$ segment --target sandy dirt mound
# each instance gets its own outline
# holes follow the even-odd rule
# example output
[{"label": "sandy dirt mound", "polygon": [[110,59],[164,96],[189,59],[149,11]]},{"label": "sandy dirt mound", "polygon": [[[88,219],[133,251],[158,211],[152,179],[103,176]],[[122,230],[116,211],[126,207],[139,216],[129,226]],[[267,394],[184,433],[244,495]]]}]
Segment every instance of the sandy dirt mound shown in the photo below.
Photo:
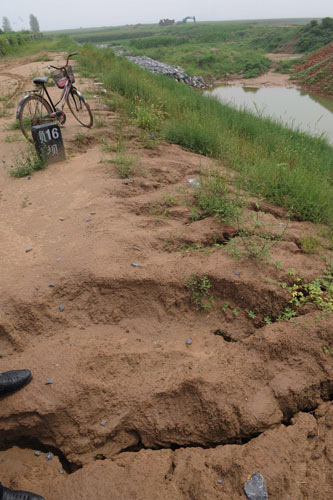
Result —
[{"label": "sandy dirt mound", "polygon": [[[287,285],[292,285],[298,275],[308,282],[322,273],[325,267],[322,253],[304,253],[303,240],[319,231],[313,225],[287,220],[283,210],[249,198],[247,217],[259,217],[262,234],[274,241],[269,261],[231,257],[232,243],[243,245],[239,228],[209,218],[193,222],[190,203],[194,189],[187,181],[200,176],[200,170],[212,161],[163,142],[154,149],[145,149],[137,131],[106,107],[95,83],[78,79],[78,87],[87,93],[98,126],[87,132],[70,116],[62,131],[68,159],[22,179],[14,179],[8,174],[19,150],[27,147],[19,132],[10,128],[14,114],[0,118],[0,137],[4,148],[0,203],[0,260],[1,264],[0,325],[1,371],[17,368],[31,368],[34,380],[23,390],[1,401],[0,422],[0,480],[7,486],[35,491],[51,500],[114,499],[234,500],[244,498],[243,485],[251,474],[258,471],[264,475],[270,500],[329,498],[332,488],[333,350],[331,317],[310,306],[303,307],[293,321],[283,321],[279,315],[288,308],[290,297]],[[29,87],[29,77],[46,64],[26,61],[25,66],[14,65],[0,79]],[[122,154],[134,159],[135,168],[129,178],[120,178],[116,160],[122,144]],[[204,298],[195,296],[195,281],[204,275],[209,283],[209,296]],[[218,165],[228,177],[228,170]]]}]

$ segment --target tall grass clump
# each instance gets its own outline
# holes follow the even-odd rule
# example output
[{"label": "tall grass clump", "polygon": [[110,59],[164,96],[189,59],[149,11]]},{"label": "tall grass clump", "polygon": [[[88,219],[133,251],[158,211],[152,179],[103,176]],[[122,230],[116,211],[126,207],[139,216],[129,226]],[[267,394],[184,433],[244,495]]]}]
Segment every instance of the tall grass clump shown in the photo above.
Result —
[{"label": "tall grass clump", "polygon": [[130,115],[135,115],[138,104],[149,110],[158,109],[159,130],[162,137],[189,150],[219,159],[237,171],[239,184],[251,192],[288,209],[292,216],[301,219],[333,225],[333,149],[324,139],[312,137],[300,131],[291,129],[270,119],[256,116],[245,110],[236,110],[171,79],[158,75],[153,75],[121,58],[115,56],[110,52],[87,47],[82,50],[79,58],[81,69],[88,74],[99,77],[106,88],[118,93],[123,97],[123,106]]}]

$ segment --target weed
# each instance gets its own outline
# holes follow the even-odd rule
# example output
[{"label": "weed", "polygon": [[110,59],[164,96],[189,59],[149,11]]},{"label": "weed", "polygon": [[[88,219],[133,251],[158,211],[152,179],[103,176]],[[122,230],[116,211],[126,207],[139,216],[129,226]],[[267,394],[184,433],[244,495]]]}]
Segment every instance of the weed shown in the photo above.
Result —
[{"label": "weed", "polygon": [[9,170],[10,175],[14,177],[23,177],[31,174],[35,171],[40,170],[45,168],[47,164],[45,160],[42,155],[38,155],[31,145],[27,150],[20,155],[15,161],[15,165]]},{"label": "weed", "polygon": [[115,164],[116,166],[116,170],[120,178],[127,178],[132,177],[135,173],[138,167],[138,162],[137,158],[127,155],[121,154],[119,154],[114,158],[108,161]]},{"label": "weed", "polygon": [[24,208],[28,205],[29,201],[29,197],[28,196],[24,196],[24,198],[22,202],[21,203],[21,207]]},{"label": "weed", "polygon": [[319,239],[312,236],[304,236],[300,241],[301,247],[303,252],[309,254],[313,254],[318,253],[321,243]]},{"label": "weed", "polygon": [[11,122],[11,123],[6,125],[5,129],[8,130],[18,130],[20,129],[20,125],[18,120],[13,121],[15,122]]},{"label": "weed", "polygon": [[19,141],[21,140],[21,136],[19,136],[16,134],[14,135],[8,135],[5,137],[5,141],[6,143],[10,143],[14,142]]},{"label": "weed", "polygon": [[333,350],[331,350],[326,346],[322,346],[322,349],[324,353],[329,355],[333,355]]},{"label": "weed", "polygon": [[74,140],[77,145],[83,145],[87,142],[85,141],[87,140],[85,135],[81,133],[77,133],[75,136]]},{"label": "weed", "polygon": [[106,126],[107,125],[107,121],[106,121],[105,117],[104,117],[100,115],[94,115],[94,126],[97,128],[102,128]]},{"label": "weed", "polygon": [[289,307],[286,307],[284,310],[279,312],[277,319],[278,322],[285,321],[285,320],[288,321],[290,320],[297,315],[296,311]]},{"label": "weed", "polygon": [[272,318],[271,320],[270,316],[266,316],[265,318],[264,316],[264,321],[267,325],[272,324]]},{"label": "weed", "polygon": [[[260,215],[258,211],[245,218],[239,217],[237,221],[239,240],[233,239],[227,244],[227,250],[234,258],[252,258],[258,260],[262,260],[267,263],[271,258],[270,251],[278,242],[282,240],[287,230],[288,224],[284,225],[282,229],[279,228],[278,233],[274,235],[264,232],[264,223],[260,219]],[[282,264],[279,262],[274,263],[278,269],[282,269]]]},{"label": "weed", "polygon": [[256,314],[251,310],[249,312],[248,310],[248,315],[251,319],[255,319],[256,318]]},{"label": "weed", "polygon": [[239,312],[235,307],[232,311],[233,314],[235,318],[238,317],[239,313]]},{"label": "weed", "polygon": [[152,150],[157,149],[160,143],[160,137],[155,133],[156,134],[151,133],[147,133],[143,131],[140,132],[139,135],[142,145],[145,149],[150,149]]},{"label": "weed", "polygon": [[220,221],[230,221],[235,220],[240,213],[240,203],[237,199],[232,197],[227,186],[224,178],[219,170],[214,168],[210,168],[201,172],[199,185],[195,187],[194,197],[196,205],[193,209],[193,219],[201,219],[209,216],[213,216]]},{"label": "weed", "polygon": [[185,285],[190,291],[191,301],[199,311],[203,312],[212,309],[214,301],[214,297],[208,293],[211,288],[211,284],[206,274],[201,277],[193,274],[186,280]]},{"label": "weed", "polygon": [[167,117],[167,113],[163,110],[163,106],[158,103],[151,103],[138,99],[135,102],[135,107],[133,113],[135,118],[135,122],[138,127],[146,130],[152,132],[161,130],[163,121]]},{"label": "weed", "polygon": [[333,265],[329,262],[323,274],[311,282],[305,284],[301,278],[288,289],[292,297],[290,303],[299,308],[304,305],[309,304],[313,305],[319,309],[326,313],[333,313]]},{"label": "weed", "polygon": [[225,313],[226,313],[230,305],[228,302],[224,302],[221,307],[222,312]]}]

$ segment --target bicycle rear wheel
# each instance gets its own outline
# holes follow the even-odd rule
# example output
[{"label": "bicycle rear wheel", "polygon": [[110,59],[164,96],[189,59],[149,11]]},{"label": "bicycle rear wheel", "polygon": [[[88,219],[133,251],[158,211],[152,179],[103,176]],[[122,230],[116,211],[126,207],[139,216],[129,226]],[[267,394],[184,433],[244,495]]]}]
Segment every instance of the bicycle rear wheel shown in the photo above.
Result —
[{"label": "bicycle rear wheel", "polygon": [[30,95],[23,101],[18,118],[21,130],[25,137],[31,142],[33,142],[31,135],[31,127],[36,125],[40,125],[52,120],[46,117],[52,113],[51,107],[49,104],[44,98],[38,95]]},{"label": "bicycle rear wheel", "polygon": [[80,124],[85,127],[90,128],[93,124],[93,116],[89,106],[85,99],[76,89],[72,89],[68,97],[67,103],[70,110],[73,115]]}]

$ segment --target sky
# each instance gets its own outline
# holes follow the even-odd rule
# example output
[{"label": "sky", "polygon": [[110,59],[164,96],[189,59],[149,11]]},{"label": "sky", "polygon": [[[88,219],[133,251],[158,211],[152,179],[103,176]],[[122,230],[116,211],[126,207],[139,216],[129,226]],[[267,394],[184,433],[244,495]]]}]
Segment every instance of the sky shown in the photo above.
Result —
[{"label": "sky", "polygon": [[168,0],[160,3],[155,0],[79,0],[75,1],[63,0],[52,1],[48,0],[0,0],[0,11],[1,25],[3,16],[9,17],[13,30],[29,29],[29,14],[33,13],[38,19],[41,30],[50,30],[85,27],[116,26],[128,24],[147,23],[156,23],[163,18],[171,18],[177,21],[187,16],[195,16],[198,21],[221,20],[286,18],[302,17],[309,18],[333,17],[333,0],[230,0],[226,2],[219,0]]}]

